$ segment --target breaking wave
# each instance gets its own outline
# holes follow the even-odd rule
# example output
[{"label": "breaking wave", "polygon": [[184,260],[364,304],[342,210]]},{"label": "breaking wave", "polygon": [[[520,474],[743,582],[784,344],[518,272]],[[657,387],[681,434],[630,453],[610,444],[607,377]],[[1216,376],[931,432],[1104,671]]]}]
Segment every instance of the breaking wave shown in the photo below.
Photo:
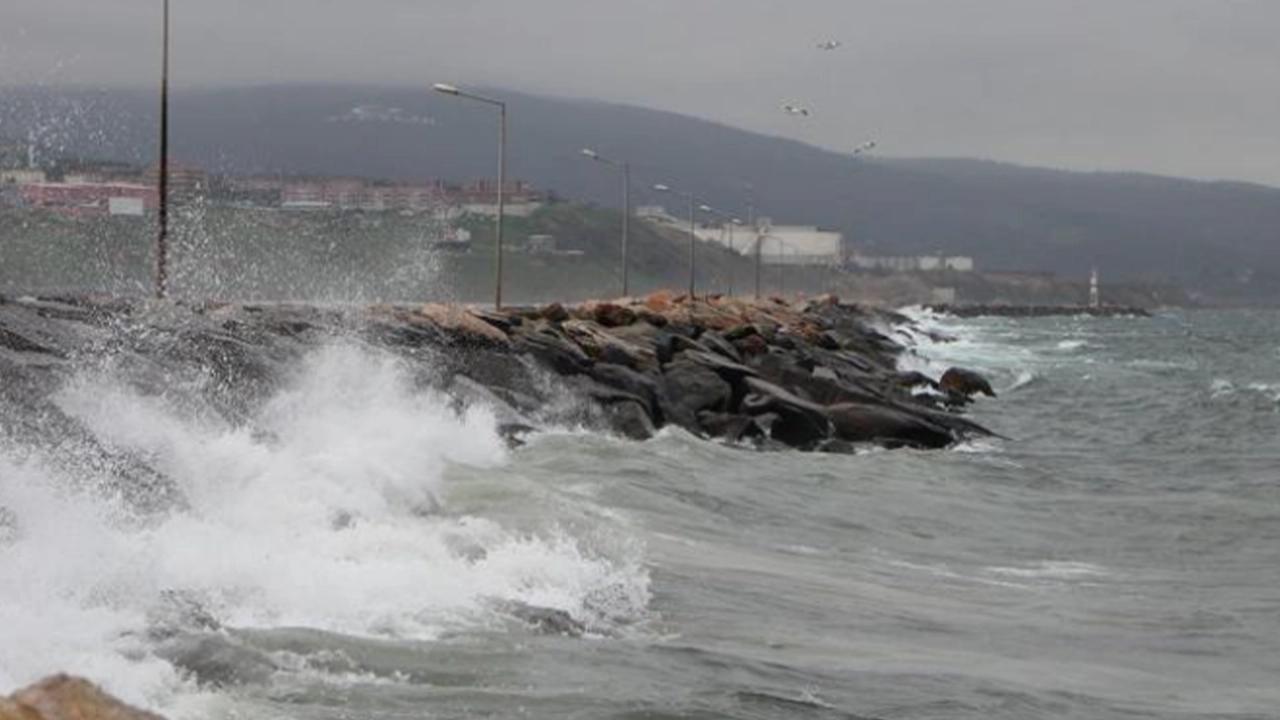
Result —
[{"label": "breaking wave", "polygon": [[159,510],[143,511],[109,488],[104,468],[53,457],[53,452],[0,437],[0,625],[7,629],[0,651],[0,687],[16,687],[69,667],[96,679],[130,702],[170,709],[196,686],[190,673],[163,659],[156,625],[175,606],[188,609],[176,631],[302,627],[347,635],[432,640],[443,633],[494,624],[504,608],[525,607],[560,613],[587,632],[605,632],[643,616],[650,592],[639,546],[619,526],[575,536],[553,516],[524,526],[486,515],[484,502],[468,500],[465,513],[451,511],[451,497],[484,473],[514,472],[492,414],[482,407],[453,411],[446,397],[415,385],[400,361],[364,348],[339,345],[312,352],[283,389],[263,401],[248,423],[231,423],[179,393],[145,393],[106,374],[83,374],[60,391],[57,404],[103,443],[142,460],[174,484],[175,502]]}]

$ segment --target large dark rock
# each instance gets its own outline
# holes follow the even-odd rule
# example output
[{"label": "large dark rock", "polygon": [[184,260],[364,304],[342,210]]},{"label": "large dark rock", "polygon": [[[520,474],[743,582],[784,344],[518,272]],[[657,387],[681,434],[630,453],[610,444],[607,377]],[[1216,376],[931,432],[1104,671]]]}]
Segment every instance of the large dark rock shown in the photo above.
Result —
[{"label": "large dark rock", "polygon": [[957,439],[948,429],[919,416],[900,409],[879,405],[845,403],[826,408],[838,438],[852,442],[877,443],[893,446],[907,446],[923,448],[944,448],[954,443]]},{"label": "large dark rock", "polygon": [[562,335],[547,329],[530,333],[514,335],[514,343],[517,350],[529,354],[558,375],[572,375],[586,373],[594,362],[582,349]]},{"label": "large dark rock", "polygon": [[953,367],[945,372],[939,382],[940,388],[949,395],[966,398],[970,398],[974,395],[982,394],[992,398],[996,395],[989,382],[985,377],[975,371],[963,368]]},{"label": "large dark rock", "polygon": [[648,413],[656,424],[662,424],[664,419],[659,401],[660,390],[658,380],[653,376],[641,373],[621,365],[606,363],[598,363],[590,371],[591,377],[604,384],[631,394],[642,400]]},{"label": "large dark rock", "polygon": [[736,363],[742,363],[742,357],[734,345],[716,332],[710,331],[706,331],[697,340],[708,349],[723,356]]},{"label": "large dark rock", "polygon": [[752,416],[740,414],[703,411],[698,414],[698,423],[707,435],[723,439],[730,442],[738,442],[744,440],[758,440],[764,437],[765,433],[763,429]]},{"label": "large dark rock", "polygon": [[726,410],[732,397],[733,389],[718,373],[704,365],[684,358],[679,358],[666,367],[662,382],[662,411],[665,418],[694,432],[698,431],[697,414],[705,410],[720,412]]},{"label": "large dark rock", "polygon": [[831,423],[823,407],[799,397],[783,388],[755,377],[748,377],[743,380],[749,391],[741,402],[741,411],[746,414],[757,416],[769,414],[777,416],[768,428],[770,438],[797,448],[808,449],[831,435]]},{"label": "large dark rock", "polygon": [[635,323],[637,316],[634,310],[612,303],[599,303],[594,307],[593,316],[596,322],[606,328],[613,328],[627,326]]}]

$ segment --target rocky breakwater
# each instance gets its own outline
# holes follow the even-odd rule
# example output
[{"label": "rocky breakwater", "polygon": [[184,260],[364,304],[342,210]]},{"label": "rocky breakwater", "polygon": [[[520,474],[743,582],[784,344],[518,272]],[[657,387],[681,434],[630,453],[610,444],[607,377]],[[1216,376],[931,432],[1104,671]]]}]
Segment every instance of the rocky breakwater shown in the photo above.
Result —
[{"label": "rocky breakwater", "polygon": [[601,411],[605,425],[622,434],[643,440],[665,425],[676,425],[700,436],[769,448],[848,452],[865,443],[891,447],[943,448],[972,436],[990,435],[986,429],[956,414],[977,393],[992,394],[984,381],[942,384],[920,373],[898,371],[898,359],[908,348],[888,335],[911,321],[897,314],[842,303],[830,296],[794,304],[777,299],[760,302],[715,297],[695,300],[658,294],[637,300],[511,309],[501,313],[469,311],[464,325],[453,308],[426,308],[418,311],[439,324],[472,334],[479,350],[471,369],[491,378],[500,372],[484,372],[486,362],[506,362],[492,352],[498,348],[532,359]]},{"label": "rocky breakwater", "polygon": [[416,384],[437,389],[459,408],[479,404],[490,407],[512,443],[541,426],[582,426],[642,439],[671,424],[697,435],[767,449],[853,451],[860,443],[892,447],[941,448],[988,431],[958,414],[973,395],[991,390],[967,374],[941,383],[919,373],[898,371],[911,321],[890,312],[846,304],[830,296],[798,303],[717,298],[695,300],[658,294],[643,299],[493,310],[444,305],[349,307],[172,302],[76,297],[0,298],[0,434],[32,446],[49,445],[54,458],[71,442],[79,457],[120,475],[119,491],[153,498],[172,485],[145,461],[103,444],[53,399],[62,384],[83,371],[104,373],[147,394],[185,393],[232,424],[252,425],[260,404],[290,378],[300,359],[324,346],[340,342],[398,356]]}]

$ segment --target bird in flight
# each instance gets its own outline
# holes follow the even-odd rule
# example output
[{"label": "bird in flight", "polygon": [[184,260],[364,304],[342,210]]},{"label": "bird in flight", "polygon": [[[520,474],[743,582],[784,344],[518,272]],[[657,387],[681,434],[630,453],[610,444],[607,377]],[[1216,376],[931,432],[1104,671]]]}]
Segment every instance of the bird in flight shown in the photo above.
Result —
[{"label": "bird in flight", "polygon": [[834,50],[839,48],[842,46],[842,42],[838,40],[831,40],[822,42],[817,45],[817,48],[821,50],[828,51]]},{"label": "bird in flight", "polygon": [[796,116],[809,117],[811,114],[807,108],[800,106],[789,104],[784,104],[782,107],[783,111],[789,115]]},{"label": "bird in flight", "polygon": [[872,140],[861,145],[854,149],[852,155],[857,156],[870,151],[874,149],[877,145],[876,141]]}]

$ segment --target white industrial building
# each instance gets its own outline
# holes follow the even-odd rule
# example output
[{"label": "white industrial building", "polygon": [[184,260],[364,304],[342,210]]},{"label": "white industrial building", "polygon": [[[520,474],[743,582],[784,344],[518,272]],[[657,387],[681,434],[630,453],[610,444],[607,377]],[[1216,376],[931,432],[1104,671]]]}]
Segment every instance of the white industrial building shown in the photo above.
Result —
[{"label": "white industrial building", "polygon": [[[772,225],[767,218],[761,218],[757,229],[744,226],[734,226],[731,233],[728,225],[695,225],[694,235],[700,239],[721,244],[744,256],[754,256],[757,237],[761,240],[761,260],[763,264],[772,265],[837,266],[844,262],[843,233],[812,226],[790,225]],[[635,213],[641,218],[672,230],[688,232],[688,220],[673,216],[660,206],[641,206]]]}]

